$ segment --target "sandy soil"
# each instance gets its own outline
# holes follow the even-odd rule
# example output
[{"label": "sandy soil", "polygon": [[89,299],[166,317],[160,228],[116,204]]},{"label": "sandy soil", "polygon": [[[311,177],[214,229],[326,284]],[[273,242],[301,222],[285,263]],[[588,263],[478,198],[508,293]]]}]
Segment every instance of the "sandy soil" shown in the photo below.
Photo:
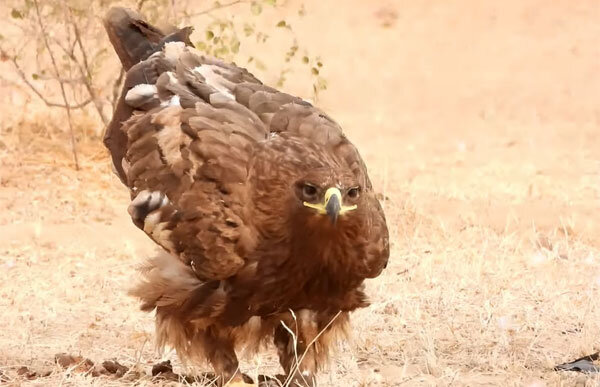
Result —
[{"label": "sandy soil", "polygon": [[[264,15],[266,24],[288,16],[303,43],[322,55],[329,87],[318,102],[339,121],[364,155],[377,190],[383,194],[392,240],[392,262],[381,277],[368,283],[373,306],[354,314],[354,336],[319,380],[324,386],[516,385],[539,386],[597,385],[598,377],[552,371],[552,366],[593,352],[600,347],[600,222],[597,215],[600,202],[600,77],[600,5],[599,1],[547,2],[537,0],[494,2],[464,1],[381,1],[305,1],[307,14],[302,20],[279,11]],[[43,125],[0,128],[0,327],[0,369],[9,385],[108,385],[151,384],[150,377],[115,379],[61,369],[52,361],[56,352],[79,354],[98,363],[111,358],[147,373],[154,362],[169,357],[180,370],[174,354],[158,355],[153,348],[153,316],[140,312],[135,301],[126,295],[138,265],[156,251],[153,243],[131,224],[126,211],[129,196],[111,172],[107,156],[96,138],[81,141],[82,170],[72,170],[67,148],[55,145],[60,136],[42,136]],[[242,369],[252,375],[275,372],[277,363],[272,351],[245,361]],[[16,373],[19,367],[53,371],[49,377],[29,381]],[[310,87],[292,77],[285,89],[308,97]],[[276,75],[264,75],[265,81],[274,83]]]}]

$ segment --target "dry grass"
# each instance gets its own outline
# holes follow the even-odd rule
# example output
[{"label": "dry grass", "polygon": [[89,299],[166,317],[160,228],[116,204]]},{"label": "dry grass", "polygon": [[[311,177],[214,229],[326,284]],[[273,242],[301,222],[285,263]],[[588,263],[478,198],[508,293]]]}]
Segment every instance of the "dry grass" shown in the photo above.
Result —
[{"label": "dry grass", "polygon": [[[528,0],[494,4],[446,2],[393,4],[381,9],[367,2],[355,2],[353,8],[331,13],[341,2],[306,2],[308,17],[297,28],[315,49],[325,53],[330,89],[320,102],[341,122],[362,151],[377,189],[386,196],[385,206],[392,238],[392,261],[382,276],[367,285],[373,306],[353,314],[354,337],[319,380],[325,386],[513,385],[540,386],[598,385],[598,377],[551,371],[554,365],[598,350],[600,326],[600,223],[597,216],[600,194],[599,131],[600,127],[598,61],[599,53],[597,2],[551,3]],[[16,116],[5,107],[6,119],[0,128],[0,273],[0,371],[13,378],[19,366],[55,371],[50,377],[36,380],[13,379],[15,385],[90,385],[115,386],[152,384],[149,378],[138,380],[98,378],[57,369],[52,360],[56,352],[78,353],[97,362],[112,358],[146,372],[160,358],[153,349],[152,316],[141,312],[126,292],[141,260],[154,252],[154,245],[126,219],[127,194],[111,173],[106,154],[93,136],[82,142],[82,171],[73,171],[64,130],[42,110],[34,114],[31,107]],[[272,351],[243,363],[243,370],[251,374],[276,372],[277,361]],[[291,84],[288,90],[302,92],[302,87]],[[80,117],[79,128],[85,128],[86,117]]]}]

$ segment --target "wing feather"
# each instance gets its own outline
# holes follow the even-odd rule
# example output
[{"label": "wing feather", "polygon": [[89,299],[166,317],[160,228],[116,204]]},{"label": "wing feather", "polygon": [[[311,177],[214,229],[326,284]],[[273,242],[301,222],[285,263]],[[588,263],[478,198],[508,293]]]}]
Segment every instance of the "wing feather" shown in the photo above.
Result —
[{"label": "wing feather", "polygon": [[[123,154],[123,165],[127,166],[125,174],[132,198],[130,213],[144,214],[145,218],[133,219],[154,241],[192,267],[202,279],[223,279],[235,274],[244,264],[244,257],[256,244],[257,236],[252,224],[246,224],[246,199],[251,196],[247,189],[249,163],[257,143],[268,141],[270,133],[283,133],[325,145],[341,157],[370,190],[365,167],[356,150],[345,138],[339,125],[325,114],[304,100],[264,85],[245,69],[206,56],[180,42],[172,42],[128,70],[122,97],[117,108],[127,142],[124,150],[111,149],[115,163],[121,161],[114,155]],[[136,210],[135,206],[146,203],[143,195],[154,195],[155,191],[169,199],[155,208]],[[376,261],[373,257],[385,255],[385,247],[373,249],[373,256],[364,259]],[[371,272],[379,270],[380,263],[368,263]]]}]

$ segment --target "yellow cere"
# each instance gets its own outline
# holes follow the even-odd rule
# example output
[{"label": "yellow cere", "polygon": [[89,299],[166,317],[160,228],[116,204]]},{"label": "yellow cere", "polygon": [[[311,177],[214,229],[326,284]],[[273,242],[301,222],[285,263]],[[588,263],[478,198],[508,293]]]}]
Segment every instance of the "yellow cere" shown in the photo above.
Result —
[{"label": "yellow cere", "polygon": [[355,210],[357,207],[357,205],[343,206],[342,195],[339,189],[335,187],[330,187],[326,192],[324,196],[324,200],[322,203],[314,204],[307,202],[303,202],[304,206],[317,210],[319,214],[327,214],[326,207],[329,201],[332,196],[337,196],[341,206],[339,213],[341,215],[349,211]]}]

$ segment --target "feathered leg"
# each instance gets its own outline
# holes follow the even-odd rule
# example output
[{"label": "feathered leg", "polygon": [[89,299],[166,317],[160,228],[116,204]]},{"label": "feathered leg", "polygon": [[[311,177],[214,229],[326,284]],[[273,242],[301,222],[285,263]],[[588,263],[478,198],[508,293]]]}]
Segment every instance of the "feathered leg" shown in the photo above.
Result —
[{"label": "feathered leg", "polygon": [[229,335],[225,334],[216,327],[212,326],[207,331],[204,342],[206,355],[214,369],[215,374],[218,378],[218,385],[223,386],[240,387],[253,386],[255,384],[247,383],[244,376],[239,369],[239,363],[234,348],[234,344]]},{"label": "feathered leg", "polygon": [[318,366],[318,360],[315,340],[319,332],[317,316],[314,312],[307,310],[301,310],[296,315],[296,319],[292,318],[285,318],[280,325],[276,327],[274,334],[274,342],[278,352],[280,363],[284,370],[286,375],[281,381],[287,380],[291,381],[290,386],[314,387],[317,385],[316,380],[316,374]]}]

